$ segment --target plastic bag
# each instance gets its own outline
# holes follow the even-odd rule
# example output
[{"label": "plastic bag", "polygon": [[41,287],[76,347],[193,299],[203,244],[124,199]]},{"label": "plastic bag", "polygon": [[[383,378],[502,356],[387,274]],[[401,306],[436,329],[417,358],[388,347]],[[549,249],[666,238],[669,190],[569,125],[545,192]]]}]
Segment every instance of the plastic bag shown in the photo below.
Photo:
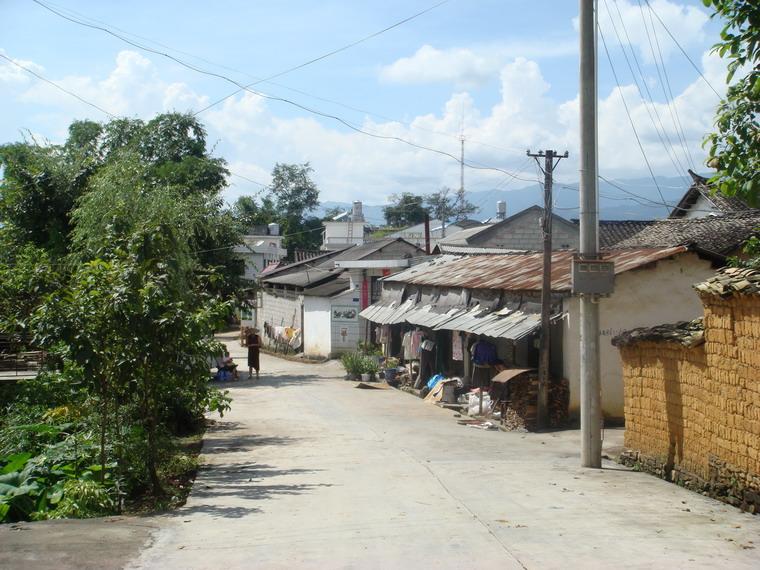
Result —
[{"label": "plastic bag", "polygon": [[486,416],[490,413],[491,407],[491,403],[490,394],[486,393],[483,394],[482,413],[480,413],[480,393],[469,393],[468,409],[467,412],[469,416],[476,416],[481,415]]}]

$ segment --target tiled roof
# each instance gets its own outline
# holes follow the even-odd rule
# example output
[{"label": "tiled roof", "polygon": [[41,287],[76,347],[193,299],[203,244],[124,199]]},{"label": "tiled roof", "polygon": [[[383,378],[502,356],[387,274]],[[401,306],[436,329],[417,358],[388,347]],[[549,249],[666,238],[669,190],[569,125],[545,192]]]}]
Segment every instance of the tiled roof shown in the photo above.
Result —
[{"label": "tiled roof", "polygon": [[651,220],[599,220],[599,242],[600,248],[607,248],[615,246],[618,243],[634,236],[653,223]]},{"label": "tiled roof", "polygon": [[726,196],[718,192],[713,192],[709,184],[707,179],[689,170],[693,183],[670,214],[670,218],[680,218],[684,217],[701,196],[713,205],[718,212],[737,212],[751,210],[752,208],[744,201],[740,198]]},{"label": "tiled roof", "polygon": [[653,327],[636,328],[622,333],[614,337],[611,341],[613,345],[618,347],[630,345],[640,342],[650,341],[661,342],[674,342],[689,347],[694,347],[704,342],[704,327],[702,317],[692,321],[682,321],[677,323],[660,325]]},{"label": "tiled roof", "polygon": [[643,226],[640,230],[614,244],[612,248],[670,247],[678,245],[693,247],[704,252],[722,255],[728,254],[739,247],[760,228],[760,211],[756,210],[743,211],[699,218],[686,218],[658,220]]},{"label": "tiled roof", "polygon": [[364,259],[366,257],[377,252],[387,246],[395,242],[399,242],[408,245],[410,250],[413,250],[419,255],[423,253],[422,250],[413,244],[401,238],[382,238],[348,248],[342,251],[337,255],[316,264],[320,268],[330,268],[334,267],[336,261],[352,261]]},{"label": "tiled roof", "polygon": [[717,295],[723,297],[727,297],[733,295],[760,295],[760,270],[733,267],[729,267],[718,270],[715,276],[705,281],[694,286],[698,293],[704,295]]}]

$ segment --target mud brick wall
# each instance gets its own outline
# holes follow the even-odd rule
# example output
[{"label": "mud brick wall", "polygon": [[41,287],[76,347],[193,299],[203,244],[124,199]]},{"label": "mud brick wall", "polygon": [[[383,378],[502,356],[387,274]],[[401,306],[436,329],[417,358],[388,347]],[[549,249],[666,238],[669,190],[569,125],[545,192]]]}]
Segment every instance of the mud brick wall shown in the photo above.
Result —
[{"label": "mud brick wall", "polygon": [[760,296],[733,296],[725,299],[711,295],[703,295],[705,343],[692,348],[672,341],[643,341],[620,347],[623,364],[626,427],[625,446],[628,450],[623,459],[646,470],[754,512],[760,511]]}]

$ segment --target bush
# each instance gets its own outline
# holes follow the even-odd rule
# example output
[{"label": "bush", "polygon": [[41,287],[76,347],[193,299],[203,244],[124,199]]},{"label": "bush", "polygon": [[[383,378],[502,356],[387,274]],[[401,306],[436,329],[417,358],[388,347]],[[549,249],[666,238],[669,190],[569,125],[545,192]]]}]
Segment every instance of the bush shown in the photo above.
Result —
[{"label": "bush", "polygon": [[341,363],[348,374],[353,375],[359,375],[364,372],[365,360],[364,356],[358,352],[351,352],[349,353],[344,353],[341,357]]}]

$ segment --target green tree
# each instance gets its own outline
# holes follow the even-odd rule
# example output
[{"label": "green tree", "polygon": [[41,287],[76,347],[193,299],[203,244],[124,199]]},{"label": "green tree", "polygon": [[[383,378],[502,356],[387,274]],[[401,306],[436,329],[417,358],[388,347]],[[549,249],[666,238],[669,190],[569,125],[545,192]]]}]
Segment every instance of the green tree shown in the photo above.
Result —
[{"label": "green tree", "polygon": [[425,201],[428,208],[434,217],[445,222],[453,221],[455,222],[464,219],[470,214],[477,212],[478,208],[473,204],[467,200],[463,191],[459,191],[452,193],[451,189],[447,187],[443,187],[440,191],[425,196]]},{"label": "green tree", "polygon": [[242,196],[238,198],[233,206],[232,214],[241,234],[249,234],[252,228],[255,226],[267,225],[278,220],[277,209],[272,198],[266,194],[259,203],[252,196]]},{"label": "green tree", "polygon": [[383,213],[388,225],[394,227],[403,227],[420,223],[424,221],[426,215],[430,209],[424,206],[424,197],[407,192],[399,194],[394,194],[389,197],[391,204],[383,208]]},{"label": "green tree", "polygon": [[194,251],[198,235],[213,231],[213,216],[208,216],[207,198],[200,194],[186,195],[183,188],[167,187],[151,188],[143,171],[150,166],[126,155],[103,168],[74,214],[73,259],[81,260],[66,287],[52,294],[36,315],[37,342],[46,349],[64,345],[63,360],[80,369],[99,412],[100,460],[104,472],[107,459],[107,435],[125,409],[130,415],[117,421],[138,427],[145,437],[132,442],[143,450],[144,477],[154,495],[162,493],[157,467],[162,439],[178,415],[198,419],[209,399],[207,356],[215,351],[211,335],[230,307],[210,291],[208,281],[216,278],[212,270],[198,271],[202,266]]},{"label": "green tree", "polygon": [[269,195],[278,213],[278,220],[281,226],[283,237],[283,244],[291,258],[296,249],[317,249],[322,241],[319,232],[321,225],[321,220],[308,214],[315,210],[319,204],[319,190],[311,178],[312,169],[309,163],[299,164],[285,164],[277,163],[272,172],[272,181],[269,188]]},{"label": "green tree", "polygon": [[760,3],[747,0],[703,0],[704,5],[713,9],[713,16],[723,19],[721,39],[712,50],[729,61],[726,80],[729,85],[726,97],[719,104],[716,113],[715,132],[707,136],[705,142],[709,151],[708,165],[718,170],[713,179],[719,191],[728,195],[738,195],[754,206],[760,204],[760,125],[757,120],[760,115]]}]

